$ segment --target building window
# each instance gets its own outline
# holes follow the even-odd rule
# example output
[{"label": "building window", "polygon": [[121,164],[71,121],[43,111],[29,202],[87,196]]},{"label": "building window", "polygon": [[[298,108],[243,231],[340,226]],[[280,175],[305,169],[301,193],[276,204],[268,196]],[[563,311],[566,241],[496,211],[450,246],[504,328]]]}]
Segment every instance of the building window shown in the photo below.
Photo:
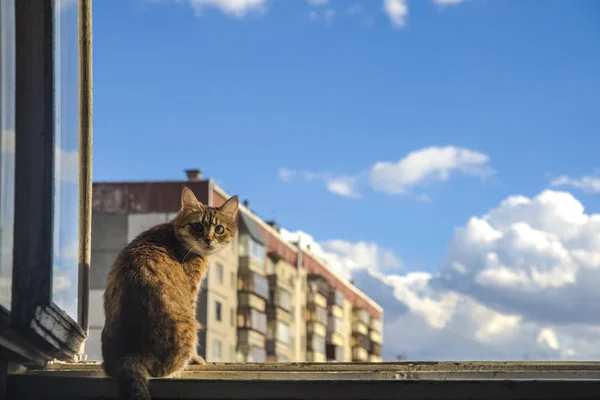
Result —
[{"label": "building window", "polygon": [[261,297],[265,300],[269,298],[269,285],[268,280],[263,276],[252,272],[246,274],[241,277],[241,284],[239,289],[253,293]]},{"label": "building window", "polygon": [[344,323],[343,319],[335,317],[334,319],[333,317],[333,330],[338,333],[343,335],[344,333]]},{"label": "building window", "polygon": [[326,326],[327,326],[328,319],[327,310],[324,308],[320,307],[316,307],[315,313],[316,319],[318,322]]},{"label": "building window", "polygon": [[273,261],[269,258],[267,258],[266,263],[266,274],[269,275],[275,274],[275,269]]},{"label": "building window", "polygon": [[216,340],[214,341],[213,350],[213,360],[217,362],[220,361],[221,361],[222,353],[222,344],[220,340]]},{"label": "building window", "polygon": [[231,272],[230,275],[231,286],[232,290],[235,290],[236,286],[236,276],[235,272]]},{"label": "building window", "polygon": [[230,323],[232,327],[235,327],[235,312],[233,308],[231,309],[230,310]]},{"label": "building window", "polygon": [[289,325],[281,321],[277,321],[277,339],[278,341],[289,345],[290,343],[290,330]]},{"label": "building window", "polygon": [[267,317],[266,313],[257,310],[252,308],[250,308],[240,312],[238,315],[238,327],[243,328],[252,329],[265,335],[266,335],[267,331]]},{"label": "building window", "polygon": [[251,238],[249,239],[250,249],[250,256],[260,261],[264,261],[265,253],[264,246],[253,239]]},{"label": "building window", "polygon": [[218,322],[222,321],[222,305],[219,301],[215,301],[215,317]]},{"label": "building window", "polygon": [[224,268],[222,264],[218,263],[216,263],[216,274],[217,280],[219,284],[223,284],[224,280]]},{"label": "building window", "polygon": [[286,290],[279,289],[277,293],[277,298],[278,306],[289,312],[292,308],[292,303],[291,294]]},{"label": "building window", "polygon": [[314,334],[316,335],[313,335],[310,343],[311,347],[310,349],[314,352],[321,353],[325,354],[326,350],[326,346],[325,337],[318,335]]}]

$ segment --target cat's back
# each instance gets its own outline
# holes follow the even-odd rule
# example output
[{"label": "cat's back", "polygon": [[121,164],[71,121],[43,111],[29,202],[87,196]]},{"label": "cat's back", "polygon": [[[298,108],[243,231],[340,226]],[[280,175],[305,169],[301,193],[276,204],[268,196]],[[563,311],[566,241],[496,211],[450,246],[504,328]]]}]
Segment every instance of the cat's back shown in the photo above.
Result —
[{"label": "cat's back", "polygon": [[172,225],[167,223],[155,226],[141,233],[123,249],[111,267],[108,275],[104,303],[107,323],[118,318],[123,308],[144,307],[144,302],[154,302],[157,296],[163,296],[170,291],[179,291],[186,281],[179,259],[180,246],[175,236]]}]

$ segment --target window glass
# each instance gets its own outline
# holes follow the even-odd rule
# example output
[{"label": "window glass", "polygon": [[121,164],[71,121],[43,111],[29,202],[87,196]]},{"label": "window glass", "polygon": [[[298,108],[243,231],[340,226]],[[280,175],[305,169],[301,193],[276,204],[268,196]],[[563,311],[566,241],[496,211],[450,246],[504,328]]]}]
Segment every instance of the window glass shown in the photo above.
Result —
[{"label": "window glass", "polygon": [[290,343],[290,332],[289,325],[281,321],[278,321],[277,326],[277,340],[283,343],[288,344]]},{"label": "window glass", "polygon": [[221,321],[222,319],[222,305],[219,301],[215,301],[215,317],[217,321]]},{"label": "window glass", "polygon": [[213,360],[219,362],[217,361],[221,361],[222,348],[222,344],[220,340],[216,340],[214,341],[213,350]]},{"label": "window glass", "polygon": [[54,40],[55,130],[55,180],[53,256],[53,301],[74,319],[77,315],[78,283],[78,214],[79,166],[78,151],[79,137],[78,80],[79,76],[78,65],[78,2],[67,0],[54,0]]},{"label": "window glass", "polygon": [[15,168],[14,164],[15,124],[15,49],[14,0],[1,0],[0,5],[0,305],[10,310],[11,302],[13,251],[14,196],[14,180]]},{"label": "window glass", "polygon": [[224,268],[222,264],[218,263],[216,263],[216,274],[219,284],[223,284],[224,280]]}]

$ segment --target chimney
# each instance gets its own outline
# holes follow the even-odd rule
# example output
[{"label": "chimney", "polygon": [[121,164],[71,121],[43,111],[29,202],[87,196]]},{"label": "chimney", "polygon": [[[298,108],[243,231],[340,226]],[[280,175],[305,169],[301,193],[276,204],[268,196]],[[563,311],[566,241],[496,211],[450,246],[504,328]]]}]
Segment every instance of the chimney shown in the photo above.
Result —
[{"label": "chimney", "polygon": [[201,170],[197,169],[187,169],[189,170],[185,170],[185,172],[187,176],[188,181],[199,181],[202,179],[202,175]]},{"label": "chimney", "polygon": [[272,220],[271,221],[267,221],[266,223],[277,231],[278,231],[279,233],[280,229],[277,223],[275,222],[277,221]]}]

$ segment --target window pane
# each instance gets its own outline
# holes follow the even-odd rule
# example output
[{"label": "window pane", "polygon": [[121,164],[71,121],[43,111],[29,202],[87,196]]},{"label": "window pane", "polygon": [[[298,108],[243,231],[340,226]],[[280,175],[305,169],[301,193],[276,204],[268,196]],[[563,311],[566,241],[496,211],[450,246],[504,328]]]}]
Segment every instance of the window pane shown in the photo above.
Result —
[{"label": "window pane", "polygon": [[14,107],[15,97],[15,37],[14,14],[14,0],[1,0],[0,5],[0,305],[10,310],[12,282],[13,248],[14,198],[14,147],[15,111]]},{"label": "window pane", "polygon": [[53,301],[74,319],[77,315],[78,285],[78,177],[78,145],[79,123],[78,96],[78,2],[67,0],[54,0],[55,69],[54,73],[55,87],[55,184],[53,255]]}]

